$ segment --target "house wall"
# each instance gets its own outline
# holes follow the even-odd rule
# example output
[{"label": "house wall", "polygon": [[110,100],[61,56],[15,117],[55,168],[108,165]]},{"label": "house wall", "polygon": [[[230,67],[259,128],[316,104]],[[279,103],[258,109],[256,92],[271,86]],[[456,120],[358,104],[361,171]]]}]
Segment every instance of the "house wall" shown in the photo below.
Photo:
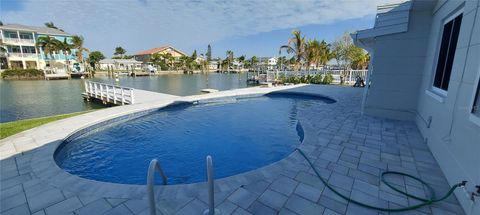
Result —
[{"label": "house wall", "polygon": [[[475,93],[478,89],[480,74],[480,1],[450,1],[439,1],[434,8],[431,29],[429,35],[428,46],[425,58],[421,87],[414,93],[418,95],[418,114],[432,118],[430,129],[419,117],[415,118],[418,127],[425,138],[433,154],[450,184],[454,184],[467,179],[467,190],[471,193],[474,189],[474,185],[480,185],[480,119],[476,122],[471,110]],[[432,84],[436,67],[439,46],[443,29],[443,21],[458,9],[463,9],[463,16],[447,96],[442,96],[432,91]],[[467,214],[480,214],[480,198],[473,204],[464,190],[457,188],[455,194]]]},{"label": "house wall", "polygon": [[370,78],[371,83],[364,106],[364,113],[377,116],[387,116],[391,118],[405,120],[413,120],[415,116],[415,110],[417,107],[417,92],[420,86],[422,77],[423,69],[430,30],[431,12],[432,14],[433,4],[419,3],[415,1],[410,13],[409,23],[407,32],[375,37],[375,42],[373,47],[375,58],[372,62],[373,71]]}]

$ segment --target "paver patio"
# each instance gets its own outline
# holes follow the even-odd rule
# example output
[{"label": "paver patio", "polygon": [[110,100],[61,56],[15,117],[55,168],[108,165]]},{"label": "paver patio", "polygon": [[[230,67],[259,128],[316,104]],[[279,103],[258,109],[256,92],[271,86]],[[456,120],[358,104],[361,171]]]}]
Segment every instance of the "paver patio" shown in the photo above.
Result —
[{"label": "paver patio", "polygon": [[[418,176],[432,185],[440,196],[450,188],[447,181],[413,122],[406,122],[361,115],[360,110],[362,90],[350,87],[309,85],[291,89],[281,88],[261,88],[243,89],[198,96],[183,97],[179,99],[190,101],[229,95],[266,93],[272,90],[281,89],[321,94],[336,99],[336,103],[315,107],[299,112],[298,118],[305,131],[305,139],[301,146],[322,176],[342,193],[356,200],[383,207],[400,207],[419,203],[416,200],[399,195],[380,182],[381,171],[391,170],[404,172]],[[171,100],[153,103],[111,108],[56,122],[7,138],[0,143],[1,164],[1,214],[149,214],[145,186],[111,184],[83,179],[69,174],[58,168],[53,161],[53,152],[61,140],[74,131],[110,117],[123,115],[141,110],[165,106],[178,97]],[[289,156],[276,163],[245,173],[218,180],[215,185],[216,190],[215,199],[217,207],[224,214],[389,214],[360,207],[344,200],[325,187],[298,152],[294,152]],[[187,185],[156,186],[158,214],[201,214],[207,207],[207,194],[205,183]],[[451,196],[447,200],[403,214],[464,214],[455,197]],[[407,178],[392,176],[388,179],[399,188],[420,196],[426,196],[426,189],[420,184]],[[62,132],[54,132],[57,128]]]}]

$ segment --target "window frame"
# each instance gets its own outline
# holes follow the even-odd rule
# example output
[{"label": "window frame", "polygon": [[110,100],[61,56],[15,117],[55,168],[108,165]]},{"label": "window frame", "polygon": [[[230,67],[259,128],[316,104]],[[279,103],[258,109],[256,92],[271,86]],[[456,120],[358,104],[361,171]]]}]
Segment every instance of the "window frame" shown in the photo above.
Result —
[{"label": "window frame", "polygon": [[[448,90],[445,90],[441,88],[439,88],[435,86],[434,85],[438,63],[440,55],[441,45],[443,38],[444,28],[447,23],[453,20],[459,16],[459,15],[464,13],[464,9],[465,8],[461,7],[454,12],[446,16],[442,21],[440,26],[442,30],[438,32],[438,36],[435,54],[435,57],[433,63],[433,68],[430,87],[430,91],[435,94],[441,97],[447,97],[448,93]],[[461,26],[460,25],[459,34],[459,38],[460,36],[461,30]],[[464,16],[462,16],[462,23],[464,20]],[[455,55],[457,54],[455,51]],[[457,43],[458,45],[458,40]],[[455,62],[455,57],[454,60]],[[450,75],[452,74],[451,72]]]},{"label": "window frame", "polygon": [[[475,115],[473,109],[475,105],[476,105],[480,106],[480,104],[475,104],[478,97],[480,97],[480,64],[479,66],[476,79],[477,81],[474,85],[474,91],[472,94],[472,96],[469,108],[469,120],[478,126],[480,126],[480,114],[479,116]],[[480,109],[477,110],[480,112]]]}]

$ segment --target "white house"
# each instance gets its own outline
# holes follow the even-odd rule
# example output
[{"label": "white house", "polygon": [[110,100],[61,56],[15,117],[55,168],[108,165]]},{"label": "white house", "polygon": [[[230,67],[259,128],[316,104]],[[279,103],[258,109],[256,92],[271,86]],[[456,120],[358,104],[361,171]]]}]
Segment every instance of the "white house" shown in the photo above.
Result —
[{"label": "white house", "polygon": [[457,188],[455,193],[466,214],[480,214],[480,198],[476,197],[474,202],[470,200],[475,185],[480,185],[480,28],[480,2],[476,0],[434,0],[430,1],[414,0],[413,1],[379,7],[374,28],[360,31],[352,34],[355,44],[364,48],[370,53],[371,59],[367,83],[371,82],[370,87],[365,88],[363,107],[363,112],[367,114],[415,122],[451,186],[463,180],[468,181],[465,191]]},{"label": "white house", "polygon": [[217,61],[209,61],[208,64],[208,68],[209,70],[213,70],[215,71],[219,69],[219,62]]},{"label": "white house", "polygon": [[142,63],[143,62],[132,59],[104,59],[99,62],[100,68],[102,70],[114,69],[115,70],[132,70],[133,67],[135,70],[142,69]]},{"label": "white house", "polygon": [[278,61],[276,57],[272,57],[268,59],[267,66],[268,64],[267,69],[269,70],[273,70],[277,68],[277,61]]}]

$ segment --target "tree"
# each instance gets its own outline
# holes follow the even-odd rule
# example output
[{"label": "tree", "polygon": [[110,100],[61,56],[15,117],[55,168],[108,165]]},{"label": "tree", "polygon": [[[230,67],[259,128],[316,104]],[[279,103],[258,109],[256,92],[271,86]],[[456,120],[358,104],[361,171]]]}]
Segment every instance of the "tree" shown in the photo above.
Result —
[{"label": "tree", "polygon": [[279,50],[279,54],[281,54],[282,49],[286,50],[287,54],[292,54],[295,59],[295,64],[294,64],[297,71],[299,71],[301,67],[302,62],[305,58],[306,48],[305,37],[301,35],[301,31],[295,29],[292,33],[293,36],[288,40],[288,44],[286,45],[281,46]]},{"label": "tree", "polygon": [[193,52],[191,57],[194,61],[197,57],[197,52],[195,49],[194,52]]},{"label": "tree", "polygon": [[119,46],[120,47],[116,47],[115,50],[114,55],[119,55],[121,59],[122,57],[123,59],[123,56],[126,52],[127,51],[123,48]]},{"label": "tree", "polygon": [[43,24],[48,28],[56,29],[62,31],[63,33],[64,30],[57,27],[57,25],[56,27],[54,23],[50,21],[51,22],[47,22]]},{"label": "tree", "polygon": [[[62,52],[65,57],[65,59],[68,63],[69,61],[69,55],[71,54],[73,47],[73,45],[67,42],[67,38],[64,38],[64,41],[59,43],[58,43],[57,47],[57,51]],[[67,71],[69,71],[69,67],[67,65],[66,67]]]},{"label": "tree", "polygon": [[39,48],[43,51],[44,55],[46,61],[49,61],[51,56],[54,52],[59,50],[59,48],[62,44],[62,42],[58,40],[53,37],[47,36],[42,36],[37,38],[36,46],[41,47]]},{"label": "tree", "polygon": [[83,47],[84,42],[84,38],[81,36],[75,35],[74,37],[73,35],[71,42],[72,42],[72,46],[75,50],[76,48],[76,57],[78,62],[84,62],[83,59],[83,52],[89,52],[89,49]]},{"label": "tree", "polygon": [[258,62],[258,60],[256,56],[252,56],[250,62],[251,60],[251,67],[254,68]]},{"label": "tree", "polygon": [[102,60],[106,58],[105,57],[100,51],[94,51],[89,53],[88,60],[91,65],[93,65],[93,67],[97,68],[98,63]]},{"label": "tree", "polygon": [[326,65],[328,61],[332,59],[334,56],[330,50],[330,45],[324,40],[323,39],[320,43],[321,57],[320,55],[319,64],[322,65]]},{"label": "tree", "polygon": [[279,70],[285,70],[286,66],[287,62],[288,64],[286,57],[284,56],[282,56],[277,59],[277,63]]},{"label": "tree", "polygon": [[174,60],[174,56],[173,58],[172,54],[168,53],[164,53],[160,54],[160,56],[167,67],[169,69],[171,69],[173,66]]},{"label": "tree", "polygon": [[209,63],[212,59],[212,54],[211,47],[210,43],[207,48],[206,57],[207,55],[207,61],[209,61]]},{"label": "tree", "polygon": [[312,64],[316,66],[317,66],[322,54],[322,52],[319,41],[315,39],[311,40],[308,40],[308,41],[306,45],[306,53],[307,69],[308,71]]},{"label": "tree", "polygon": [[233,62],[234,58],[234,54],[233,51],[229,50],[227,50],[226,53],[226,57],[225,61],[226,61],[227,70],[229,73],[230,69],[229,71],[230,68],[230,64]]},{"label": "tree", "polygon": [[370,57],[363,49],[355,46],[355,47],[352,48],[351,53],[352,62],[351,64],[351,68],[354,69],[360,70],[361,69],[365,69],[367,68],[369,63]]},{"label": "tree", "polygon": [[346,32],[341,36],[334,41],[332,45],[333,48],[333,52],[338,65],[343,67],[346,71],[351,65],[352,57],[352,48],[355,47],[351,38],[348,32]]}]

